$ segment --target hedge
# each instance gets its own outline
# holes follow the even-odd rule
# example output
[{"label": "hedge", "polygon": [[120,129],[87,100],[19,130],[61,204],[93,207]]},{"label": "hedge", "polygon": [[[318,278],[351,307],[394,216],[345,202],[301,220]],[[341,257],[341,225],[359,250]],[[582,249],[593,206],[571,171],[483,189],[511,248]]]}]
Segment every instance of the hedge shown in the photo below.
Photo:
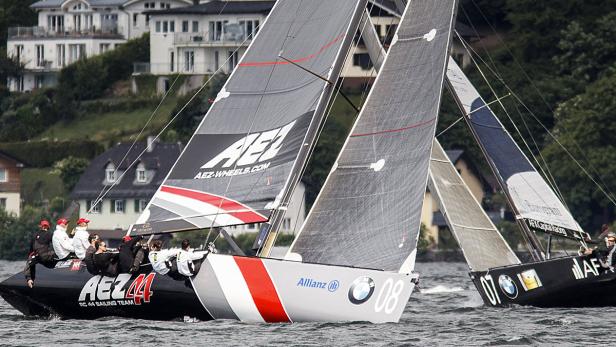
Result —
[{"label": "hedge", "polygon": [[70,156],[80,158],[91,159],[100,154],[104,151],[104,147],[97,142],[84,140],[76,140],[72,141],[60,141],[62,142],[48,141],[14,142],[8,143],[0,143],[0,150],[21,161],[29,167],[50,167],[56,162]]}]

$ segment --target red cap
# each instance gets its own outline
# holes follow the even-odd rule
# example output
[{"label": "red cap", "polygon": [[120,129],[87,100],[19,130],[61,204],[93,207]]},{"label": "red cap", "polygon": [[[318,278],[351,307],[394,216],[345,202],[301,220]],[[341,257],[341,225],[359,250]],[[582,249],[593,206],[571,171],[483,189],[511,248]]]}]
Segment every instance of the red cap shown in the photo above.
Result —
[{"label": "red cap", "polygon": [[56,224],[61,225],[68,225],[68,220],[64,218],[61,218],[57,220]]},{"label": "red cap", "polygon": [[50,223],[46,220],[44,219],[40,221],[39,226],[41,228],[45,227],[49,228],[50,227]]},{"label": "red cap", "polygon": [[86,224],[90,222],[91,221],[85,218],[79,218],[79,221],[78,219],[77,224],[86,223]]},{"label": "red cap", "polygon": [[131,241],[132,238],[128,235],[125,235],[122,239],[124,243]]}]

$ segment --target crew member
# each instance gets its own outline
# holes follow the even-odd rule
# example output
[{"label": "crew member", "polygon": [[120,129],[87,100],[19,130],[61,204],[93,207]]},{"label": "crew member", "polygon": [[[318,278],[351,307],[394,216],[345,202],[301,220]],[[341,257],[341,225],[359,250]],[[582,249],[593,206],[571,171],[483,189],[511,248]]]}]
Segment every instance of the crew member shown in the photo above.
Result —
[{"label": "crew member", "polygon": [[33,236],[30,247],[28,258],[24,272],[28,286],[31,288],[34,286],[35,272],[37,263],[40,263],[46,266],[53,264],[54,256],[54,252],[51,246],[52,240],[52,235],[49,231],[50,227],[50,223],[46,220],[42,219],[39,224],[39,229]]},{"label": "crew member", "polygon": [[173,265],[174,261],[174,257],[177,253],[177,249],[168,249],[162,250],[162,240],[154,240],[151,244],[149,253],[148,258],[151,264],[153,269],[158,273],[162,275],[168,274],[172,275],[171,271],[174,267]]},{"label": "crew member", "polygon": [[181,245],[181,249],[177,255],[177,264],[178,272],[182,275],[189,277],[191,277],[198,273],[200,267],[202,262],[207,256],[209,252],[205,251],[195,252],[190,248],[190,243],[188,239],[184,239]]},{"label": "crew member", "polygon": [[102,275],[110,277],[114,277],[118,275],[118,253],[110,252],[107,249],[105,241],[98,241],[96,245],[96,252],[94,253],[93,260],[94,266],[99,270]]},{"label": "crew member", "polygon": [[82,260],[85,258],[87,248],[91,245],[88,241],[89,237],[89,233],[87,230],[89,220],[85,218],[79,218],[72,241],[73,243],[74,251],[77,257]]},{"label": "crew member", "polygon": [[122,242],[119,249],[119,273],[132,273],[137,272],[144,258],[145,254],[145,250],[141,246],[140,242],[143,236],[131,237],[127,235],[123,237]]},{"label": "crew member", "polygon": [[54,251],[59,260],[63,260],[67,258],[75,251],[73,245],[72,241],[69,237],[67,233],[67,228],[68,222],[65,218],[60,218],[57,222],[56,228],[53,234],[52,241]]},{"label": "crew member", "polygon": [[610,232],[610,228],[609,225],[605,224],[603,224],[601,228],[601,232],[597,239],[600,243],[601,240],[604,240],[605,236],[606,238]]},{"label": "crew member", "polygon": [[100,272],[96,266],[94,265],[94,261],[93,257],[96,251],[96,244],[100,239],[98,234],[91,234],[88,238],[89,245],[86,250],[85,255],[83,260],[86,265],[86,268],[89,273],[96,275]]}]

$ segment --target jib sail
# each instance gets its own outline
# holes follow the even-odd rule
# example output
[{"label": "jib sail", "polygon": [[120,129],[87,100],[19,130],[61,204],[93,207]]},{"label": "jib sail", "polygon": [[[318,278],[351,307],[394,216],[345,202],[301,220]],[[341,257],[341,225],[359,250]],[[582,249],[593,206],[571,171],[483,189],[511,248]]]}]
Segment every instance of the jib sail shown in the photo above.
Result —
[{"label": "jib sail", "polygon": [[334,88],[328,82],[293,65],[288,60],[330,80],[336,81],[345,54],[356,28],[351,25],[365,7],[365,1],[339,0],[334,7],[328,0],[281,0],[276,3],[266,21],[216,99],[179,158],[143,213],[130,231],[134,234],[152,234],[249,223],[265,222],[279,205],[285,191],[296,184],[290,180],[292,172],[300,171],[304,163],[297,160],[300,149],[313,145],[307,135],[317,128],[322,120],[325,107]]},{"label": "jib sail", "polygon": [[407,6],[387,55],[364,106],[305,223],[287,255],[287,259],[296,259],[311,262],[358,266],[393,271],[410,272],[413,267],[423,199],[427,182],[430,153],[438,113],[455,9],[457,1],[412,0]]},{"label": "jib sail", "polygon": [[430,176],[428,185],[433,197],[438,201],[440,209],[449,227],[459,244],[470,268],[474,271],[485,271],[491,268],[515,264],[519,265],[520,261],[503,238],[463,180],[436,139],[434,139],[430,165]]},{"label": "jib sail", "polygon": [[588,237],[561,201],[518,146],[499,120],[485,103],[477,91],[453,59],[450,59],[447,72],[447,78],[457,102],[466,114],[465,118],[475,135],[478,143],[483,150],[498,179],[508,195],[520,219],[527,225],[530,230],[547,233],[578,240]]}]

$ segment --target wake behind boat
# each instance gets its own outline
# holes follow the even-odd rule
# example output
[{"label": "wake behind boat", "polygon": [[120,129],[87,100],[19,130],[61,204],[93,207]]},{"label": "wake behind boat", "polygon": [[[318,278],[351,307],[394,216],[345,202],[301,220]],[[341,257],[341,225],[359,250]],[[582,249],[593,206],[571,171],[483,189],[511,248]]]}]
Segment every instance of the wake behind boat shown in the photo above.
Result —
[{"label": "wake behind boat", "polygon": [[428,174],[430,149],[435,130],[457,2],[420,0],[408,4],[370,93],[312,211],[285,259],[267,259],[294,187],[298,184],[325,118],[342,65],[365,11],[366,0],[328,1],[279,0],[178,159],[137,222],[129,228],[129,235],[158,235],[213,228],[225,235],[224,227],[263,222],[256,256],[208,254],[197,275],[185,280],[175,280],[142,267],[138,274],[109,277],[88,275],[80,261],[59,262],[52,270],[38,265],[35,289],[27,288],[21,273],[0,284],[0,295],[25,314],[56,314],[68,318],[92,318],[113,315],[154,319],[172,319],[187,316],[201,319],[222,318],[256,322],[341,321],[398,322],[417,280],[414,271],[422,199]]}]

